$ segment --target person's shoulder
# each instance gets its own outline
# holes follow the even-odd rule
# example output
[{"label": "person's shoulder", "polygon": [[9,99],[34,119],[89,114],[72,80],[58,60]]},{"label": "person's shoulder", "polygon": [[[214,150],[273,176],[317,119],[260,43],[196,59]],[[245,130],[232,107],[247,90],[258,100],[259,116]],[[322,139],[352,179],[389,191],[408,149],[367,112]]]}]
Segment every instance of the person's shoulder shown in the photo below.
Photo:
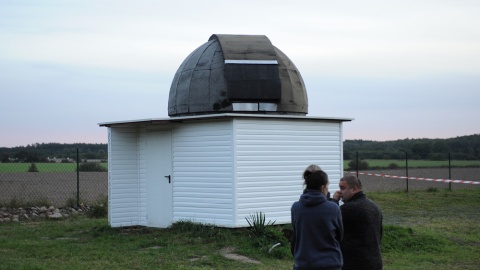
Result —
[{"label": "person's shoulder", "polygon": [[299,205],[300,205],[302,204],[298,201],[296,201],[292,204],[291,208],[293,208],[291,209],[299,207]]},{"label": "person's shoulder", "polygon": [[357,209],[362,209],[363,207],[363,200],[360,199],[360,198],[356,198],[344,203],[339,207],[343,210],[342,211],[352,210],[353,211],[357,211]]},{"label": "person's shoulder", "polygon": [[368,198],[367,197],[367,201],[372,207],[377,209],[380,210],[380,206],[372,200]]},{"label": "person's shoulder", "polygon": [[375,205],[378,207],[378,205],[371,199],[365,195],[364,197],[364,201],[370,204]]},{"label": "person's shoulder", "polygon": [[325,202],[327,206],[328,205],[330,207],[336,208],[340,208],[339,207],[338,201],[330,200],[329,200]]},{"label": "person's shoulder", "polygon": [[380,207],[379,206],[379,205],[369,198],[365,196],[365,200],[364,198],[362,201],[363,208],[368,209],[368,211],[379,212],[381,213],[382,212]]},{"label": "person's shoulder", "polygon": [[324,204],[325,209],[329,209],[327,210],[331,213],[335,213],[339,214],[341,211],[340,206],[334,202],[332,201],[326,201]]},{"label": "person's shoulder", "polygon": [[339,203],[340,201],[333,198],[329,199],[328,200],[328,201],[333,203],[337,205],[338,207],[339,205]]}]

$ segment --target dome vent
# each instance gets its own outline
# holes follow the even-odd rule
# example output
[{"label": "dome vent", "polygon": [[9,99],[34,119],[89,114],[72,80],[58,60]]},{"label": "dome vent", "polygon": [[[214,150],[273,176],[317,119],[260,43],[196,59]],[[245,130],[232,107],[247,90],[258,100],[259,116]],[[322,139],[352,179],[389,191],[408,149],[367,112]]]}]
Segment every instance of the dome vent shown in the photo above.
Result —
[{"label": "dome vent", "polygon": [[180,66],[175,75],[170,89],[168,107],[168,113],[170,117],[180,116],[225,113],[229,112],[240,113],[250,113],[304,115],[308,114],[308,101],[304,83],[299,71],[288,57],[271,43],[267,37],[262,35],[212,35],[209,40],[191,53]]}]

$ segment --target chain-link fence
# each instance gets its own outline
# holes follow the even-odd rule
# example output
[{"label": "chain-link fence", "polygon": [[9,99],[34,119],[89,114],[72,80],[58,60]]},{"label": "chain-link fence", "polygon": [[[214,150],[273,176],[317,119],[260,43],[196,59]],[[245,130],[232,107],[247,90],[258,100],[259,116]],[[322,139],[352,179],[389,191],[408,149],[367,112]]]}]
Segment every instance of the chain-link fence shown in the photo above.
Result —
[{"label": "chain-link fence", "polygon": [[[80,162],[65,160],[61,162],[39,163],[0,163],[0,206],[8,205],[13,206],[41,205],[72,206],[82,203],[89,204],[94,203],[106,198],[108,193],[108,175],[106,162],[99,160],[84,160]],[[404,159],[364,159],[360,152],[346,154],[350,159],[344,161],[345,175],[352,174],[357,175],[361,180],[366,191],[406,191],[418,189],[426,190],[431,189],[459,189],[480,188],[480,160],[461,160],[452,158],[453,154],[432,154],[421,157],[417,156],[410,158],[409,153],[404,153]]]},{"label": "chain-link fence", "polygon": [[460,156],[458,154],[448,153],[435,153],[410,155],[406,152],[402,153],[403,158],[391,159],[364,159],[361,152],[356,152],[345,155],[351,158],[344,161],[345,175],[352,174],[357,176],[362,182],[365,191],[394,191],[425,190],[447,189],[451,190],[458,189],[471,189],[480,188],[480,160],[461,160],[452,158]]},{"label": "chain-link fence", "polygon": [[73,160],[63,160],[58,162],[40,163],[0,163],[0,206],[29,206],[42,205],[65,206],[77,206],[82,203],[87,204],[91,204],[98,202],[107,198],[108,190],[108,180],[107,163],[103,160],[82,160],[82,162]]}]

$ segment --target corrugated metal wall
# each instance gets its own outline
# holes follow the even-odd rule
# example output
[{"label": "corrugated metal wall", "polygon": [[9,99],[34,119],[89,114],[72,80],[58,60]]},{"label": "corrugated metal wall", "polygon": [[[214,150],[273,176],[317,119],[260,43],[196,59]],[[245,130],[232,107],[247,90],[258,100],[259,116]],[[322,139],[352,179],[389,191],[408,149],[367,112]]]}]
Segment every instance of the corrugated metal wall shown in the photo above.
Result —
[{"label": "corrugated metal wall", "polygon": [[108,156],[109,160],[109,181],[108,185],[109,199],[109,222],[110,226],[114,227],[138,225],[146,225],[146,183],[145,178],[146,174],[145,133],[145,125],[139,126],[122,126],[113,128],[109,128]]},{"label": "corrugated metal wall", "polygon": [[237,208],[236,217],[236,226],[247,226],[245,217],[260,211],[266,215],[266,220],[274,221],[278,224],[290,223],[290,209],[293,202],[298,200],[303,190],[303,184],[302,173],[309,164],[318,164],[328,173],[330,181],[330,191],[337,190],[339,180],[343,174],[341,123],[298,120],[292,119],[267,119],[236,119],[234,123],[236,156],[235,164],[236,172],[236,188],[237,192],[236,203]]},{"label": "corrugated metal wall", "polygon": [[231,226],[234,222],[234,185],[233,180],[232,126],[231,121],[219,121],[217,122],[206,122],[183,124],[177,124],[174,129],[173,138],[173,221],[187,220],[204,223],[214,223],[218,225]]}]

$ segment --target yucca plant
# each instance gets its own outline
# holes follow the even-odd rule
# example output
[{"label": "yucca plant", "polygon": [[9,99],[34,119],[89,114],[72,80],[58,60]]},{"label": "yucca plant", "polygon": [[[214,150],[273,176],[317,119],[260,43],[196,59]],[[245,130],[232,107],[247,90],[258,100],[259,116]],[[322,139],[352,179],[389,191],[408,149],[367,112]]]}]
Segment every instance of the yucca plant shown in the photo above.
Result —
[{"label": "yucca plant", "polygon": [[261,237],[263,237],[267,235],[267,227],[275,224],[275,221],[268,221],[266,224],[266,217],[264,213],[260,212],[256,212],[255,214],[251,214],[247,217],[245,217],[245,218],[249,225],[249,230],[255,235]]}]

